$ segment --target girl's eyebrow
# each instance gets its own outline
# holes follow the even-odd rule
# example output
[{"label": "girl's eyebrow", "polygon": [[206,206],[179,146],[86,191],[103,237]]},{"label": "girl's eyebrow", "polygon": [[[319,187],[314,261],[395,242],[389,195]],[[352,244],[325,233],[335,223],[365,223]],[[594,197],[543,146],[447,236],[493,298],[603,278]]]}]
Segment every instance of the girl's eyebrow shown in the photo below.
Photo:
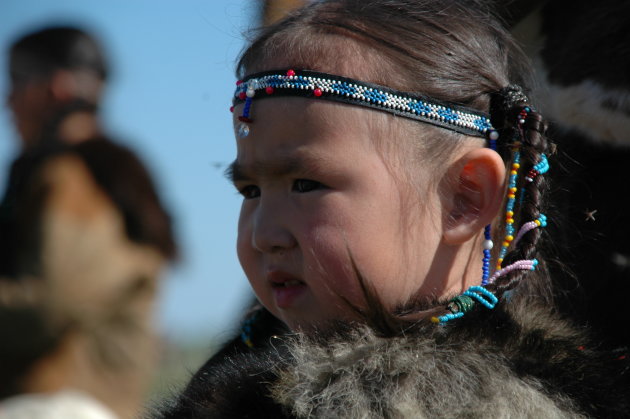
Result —
[{"label": "girl's eyebrow", "polygon": [[225,172],[226,178],[233,183],[248,180],[254,177],[278,177],[287,176],[299,172],[304,175],[321,165],[321,159],[314,156],[282,156],[275,161],[263,162],[256,162],[250,166],[244,166],[236,160],[229,165]]}]

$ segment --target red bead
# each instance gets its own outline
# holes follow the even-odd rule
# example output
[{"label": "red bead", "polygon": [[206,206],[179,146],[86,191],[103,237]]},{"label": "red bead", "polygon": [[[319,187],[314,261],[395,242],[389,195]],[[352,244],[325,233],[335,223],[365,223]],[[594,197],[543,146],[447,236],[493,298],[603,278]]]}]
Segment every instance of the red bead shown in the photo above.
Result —
[{"label": "red bead", "polygon": [[247,96],[246,97],[246,92],[241,92],[240,94],[239,92],[239,97],[241,100],[245,100]]},{"label": "red bead", "polygon": [[287,71],[287,76],[293,76],[295,75],[295,71],[291,69]]},{"label": "red bead", "polygon": [[231,111],[229,112],[233,112],[234,108],[234,106],[230,106],[229,110]]},{"label": "red bead", "polygon": [[583,346],[578,346],[578,348],[577,349],[581,351],[585,350],[585,347]]},{"label": "red bead", "polygon": [[314,96],[318,97],[322,96],[322,90],[319,88],[315,88],[313,94],[314,92]]},{"label": "red bead", "polygon": [[269,86],[265,88],[266,92],[266,93],[270,95],[273,94],[274,90],[274,88],[270,86]]},{"label": "red bead", "polygon": [[242,80],[237,80],[236,83],[237,86],[241,85],[243,82]]},{"label": "red bead", "polygon": [[239,121],[247,123],[252,123],[253,121],[253,120],[244,116],[239,116],[238,119]]}]

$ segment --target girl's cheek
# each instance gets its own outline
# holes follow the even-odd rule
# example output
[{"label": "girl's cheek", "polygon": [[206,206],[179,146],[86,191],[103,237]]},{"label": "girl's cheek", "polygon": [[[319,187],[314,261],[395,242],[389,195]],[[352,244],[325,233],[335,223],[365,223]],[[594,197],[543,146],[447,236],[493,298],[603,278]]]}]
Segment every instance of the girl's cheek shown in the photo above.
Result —
[{"label": "girl's cheek", "polygon": [[237,255],[241,265],[247,274],[248,271],[251,267],[254,250],[252,246],[252,231],[251,214],[245,210],[245,203],[244,203],[239,217],[237,238],[236,245]]},{"label": "girl's cheek", "polygon": [[315,286],[323,294],[327,297],[343,297],[356,304],[360,297],[360,287],[356,273],[349,255],[350,250],[341,232],[333,228],[327,229],[312,230],[310,249],[304,253],[305,266],[311,278],[309,282]]}]

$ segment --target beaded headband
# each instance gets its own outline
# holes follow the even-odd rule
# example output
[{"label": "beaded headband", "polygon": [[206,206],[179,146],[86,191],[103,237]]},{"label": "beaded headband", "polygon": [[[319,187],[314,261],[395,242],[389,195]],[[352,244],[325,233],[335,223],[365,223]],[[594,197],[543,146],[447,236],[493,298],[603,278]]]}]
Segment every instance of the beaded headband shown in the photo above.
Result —
[{"label": "beaded headband", "polygon": [[[251,123],[250,110],[253,98],[259,99],[276,96],[294,96],[333,101],[368,107],[451,130],[462,134],[486,138],[487,133],[493,129],[488,114],[451,103],[442,102],[416,94],[404,92],[378,85],[357,80],[319,72],[303,70],[277,70],[253,74],[238,82],[233,101],[235,105],[244,101],[245,105],[239,120],[245,123]],[[249,133],[249,126],[240,126],[239,135],[243,137]]]}]

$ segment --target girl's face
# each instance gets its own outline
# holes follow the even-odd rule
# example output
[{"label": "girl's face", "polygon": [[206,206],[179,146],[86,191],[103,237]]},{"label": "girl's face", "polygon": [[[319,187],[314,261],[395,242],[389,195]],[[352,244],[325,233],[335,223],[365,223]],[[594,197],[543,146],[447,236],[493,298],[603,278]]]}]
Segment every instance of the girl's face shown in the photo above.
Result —
[{"label": "girl's face", "polygon": [[[237,139],[237,157],[232,167],[234,184],[243,196],[239,225],[237,247],[239,259],[256,294],[263,305],[292,329],[307,329],[330,320],[348,320],[354,316],[346,300],[359,307],[365,306],[362,291],[353,267],[353,262],[387,307],[393,307],[418,294],[443,294],[444,290],[432,264],[441,241],[438,200],[433,192],[427,193],[416,213],[403,217],[403,211],[408,212],[401,198],[402,189],[374,145],[374,135],[384,135],[386,130],[373,122],[376,111],[301,98],[272,98],[253,102],[252,108],[253,121],[249,136]],[[243,111],[241,105],[234,109],[236,129],[240,123],[236,118]],[[435,282],[424,280],[430,272]],[[401,140],[386,137],[385,141]]]}]

